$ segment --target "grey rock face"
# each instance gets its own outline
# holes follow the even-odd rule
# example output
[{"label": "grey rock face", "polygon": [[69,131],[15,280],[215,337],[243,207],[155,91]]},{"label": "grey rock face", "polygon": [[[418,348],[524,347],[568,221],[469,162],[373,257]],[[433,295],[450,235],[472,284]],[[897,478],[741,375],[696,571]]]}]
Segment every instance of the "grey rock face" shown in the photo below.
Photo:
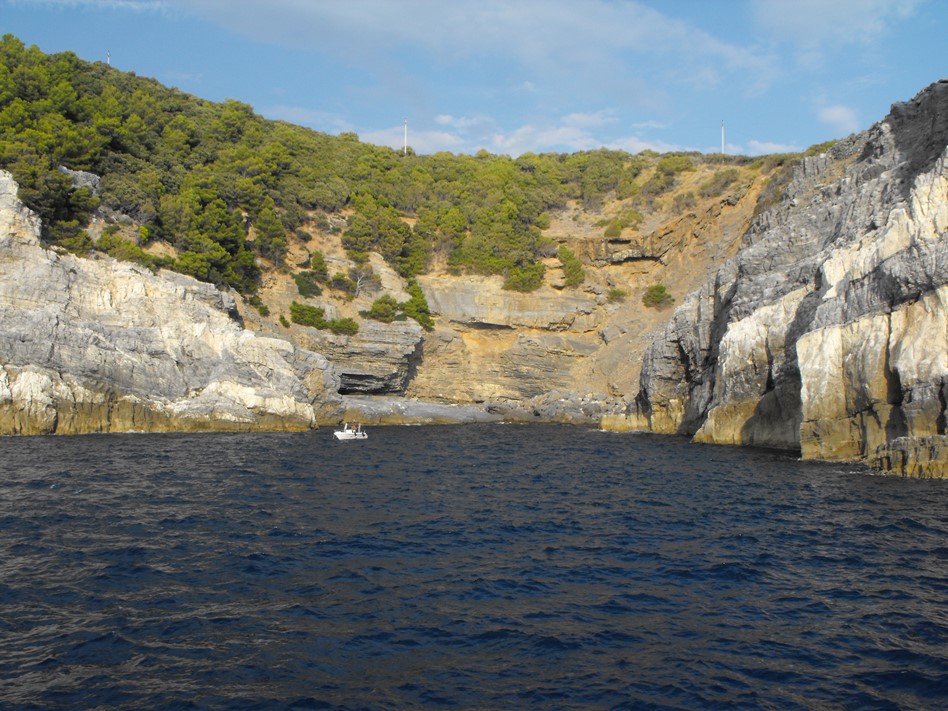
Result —
[{"label": "grey rock face", "polygon": [[502,280],[498,277],[441,278],[424,276],[419,278],[431,311],[452,322],[486,328],[505,328],[526,327],[556,331],[570,329],[575,331],[592,330],[597,322],[595,314],[596,296],[584,292],[543,294],[539,292],[523,293],[502,290]]},{"label": "grey rock face", "polygon": [[243,329],[236,320],[233,298],[204,283],[174,273],[152,274],[143,268],[106,258],[84,259],[42,248],[39,239],[39,221],[16,199],[16,185],[9,174],[0,172],[0,359],[0,433],[22,433],[184,429],[300,429],[332,417],[339,410],[338,377],[322,355],[294,347],[289,341],[259,336]]},{"label": "grey rock face", "polygon": [[339,377],[341,394],[365,394],[378,395],[403,393],[421,356],[423,329],[414,321],[395,322],[388,324],[365,319],[360,325],[359,332],[353,336],[335,335],[330,332],[310,329],[300,339],[310,348],[325,355],[332,363]]},{"label": "grey rock face", "polygon": [[948,377],[945,298],[948,293],[948,194],[946,176],[948,133],[948,83],[939,81],[905,104],[894,105],[890,115],[867,131],[839,143],[824,155],[807,157],[796,169],[782,201],[754,221],[736,258],[724,265],[711,281],[684,301],[645,357],[636,407],[628,417],[657,430],[695,435],[698,440],[802,449],[804,456],[831,458],[871,458],[876,449],[900,437],[944,434],[945,401],[941,394]]}]

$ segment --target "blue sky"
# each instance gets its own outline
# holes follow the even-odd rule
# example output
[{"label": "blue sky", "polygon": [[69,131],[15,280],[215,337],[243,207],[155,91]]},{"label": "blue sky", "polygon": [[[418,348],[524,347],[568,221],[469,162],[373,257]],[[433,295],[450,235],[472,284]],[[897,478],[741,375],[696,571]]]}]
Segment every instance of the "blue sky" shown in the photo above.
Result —
[{"label": "blue sky", "polygon": [[333,134],[351,130],[370,143],[401,147],[406,119],[410,144],[418,153],[486,151],[514,156],[527,152],[568,152],[605,147],[637,152],[645,149],[720,152],[723,120],[726,152],[750,155],[798,150],[861,130],[885,116],[892,102],[908,100],[927,85],[948,75],[948,1],[927,0],[0,0],[0,33],[11,33],[49,53],[71,50],[85,60],[101,60],[210,100],[238,99],[268,118],[281,119]]}]

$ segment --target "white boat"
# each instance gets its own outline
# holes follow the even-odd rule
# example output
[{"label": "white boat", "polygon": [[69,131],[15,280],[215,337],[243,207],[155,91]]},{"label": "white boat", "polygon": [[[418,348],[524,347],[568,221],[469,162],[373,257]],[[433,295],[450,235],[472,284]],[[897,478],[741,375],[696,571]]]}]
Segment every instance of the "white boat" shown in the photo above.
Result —
[{"label": "white boat", "polygon": [[363,429],[361,424],[358,424],[354,427],[350,426],[349,423],[345,423],[343,429],[334,432],[334,437],[339,440],[367,439],[367,432]]}]

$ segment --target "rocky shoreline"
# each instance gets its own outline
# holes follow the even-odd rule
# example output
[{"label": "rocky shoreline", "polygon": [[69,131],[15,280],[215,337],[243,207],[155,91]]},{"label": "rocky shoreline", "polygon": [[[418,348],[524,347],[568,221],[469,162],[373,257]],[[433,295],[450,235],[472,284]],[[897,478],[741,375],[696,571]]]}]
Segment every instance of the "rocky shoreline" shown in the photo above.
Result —
[{"label": "rocky shoreline", "polygon": [[[807,157],[795,168],[783,198],[751,215],[757,194],[745,186],[704,213],[729,225],[706,239],[717,228],[696,213],[669,223],[618,262],[626,276],[637,273],[625,260],[643,259],[641,280],[682,267],[696,254],[703,260],[681,282],[696,287],[672,310],[660,312],[606,299],[604,286],[621,273],[604,271],[581,291],[566,291],[552,281],[533,294],[504,293],[497,278],[430,275],[418,279],[437,319],[431,332],[410,321],[388,324],[366,321],[357,336],[336,336],[296,325],[282,329],[257,321],[233,295],[177,273],[149,270],[100,255],[86,259],[41,244],[39,220],[20,203],[11,175],[0,175],[0,435],[132,431],[303,430],[353,419],[372,425],[502,422],[551,422],[684,435],[700,442],[771,447],[800,452],[804,458],[863,461],[883,471],[909,476],[948,477],[948,81],[933,84],[868,130],[838,143],[826,153]],[[382,280],[397,290],[402,283],[379,263]],[[602,270],[616,266],[599,255]],[[649,251],[661,250],[661,265]]]}]

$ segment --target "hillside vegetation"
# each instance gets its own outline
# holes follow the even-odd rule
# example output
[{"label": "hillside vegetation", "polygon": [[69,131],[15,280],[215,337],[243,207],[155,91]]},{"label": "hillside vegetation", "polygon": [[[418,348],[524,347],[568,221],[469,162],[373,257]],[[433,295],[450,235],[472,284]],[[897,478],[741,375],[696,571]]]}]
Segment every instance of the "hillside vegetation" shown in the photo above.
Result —
[{"label": "hillside vegetation", "polygon": [[[701,199],[721,194],[750,169],[783,172],[798,156],[777,156],[764,159],[686,154],[627,153],[605,149],[569,154],[526,154],[514,159],[482,152],[474,156],[440,153],[426,157],[362,143],[355,134],[331,135],[257,116],[249,105],[234,100],[212,103],[101,63],[84,62],[72,53],[48,55],[8,34],[0,40],[0,167],[11,171],[20,186],[22,200],[42,217],[46,242],[80,253],[95,249],[154,267],[167,267],[254,297],[265,270],[294,271],[300,289],[349,289],[366,274],[328,274],[315,253],[311,264],[287,264],[292,241],[308,241],[315,232],[341,230],[342,245],[354,264],[366,264],[368,252],[378,252],[405,279],[426,272],[434,262],[453,273],[504,275],[506,288],[529,291],[543,283],[546,260],[559,257],[569,274],[569,287],[583,283],[576,255],[544,236],[553,215],[571,205],[596,212],[607,201],[622,208],[605,215],[598,226],[607,238],[638,227],[654,212],[688,211]],[[114,222],[94,242],[86,228],[95,212]],[[77,180],[75,171],[90,172],[101,179],[94,188]],[[702,179],[683,191],[681,177],[700,169]]]}]

